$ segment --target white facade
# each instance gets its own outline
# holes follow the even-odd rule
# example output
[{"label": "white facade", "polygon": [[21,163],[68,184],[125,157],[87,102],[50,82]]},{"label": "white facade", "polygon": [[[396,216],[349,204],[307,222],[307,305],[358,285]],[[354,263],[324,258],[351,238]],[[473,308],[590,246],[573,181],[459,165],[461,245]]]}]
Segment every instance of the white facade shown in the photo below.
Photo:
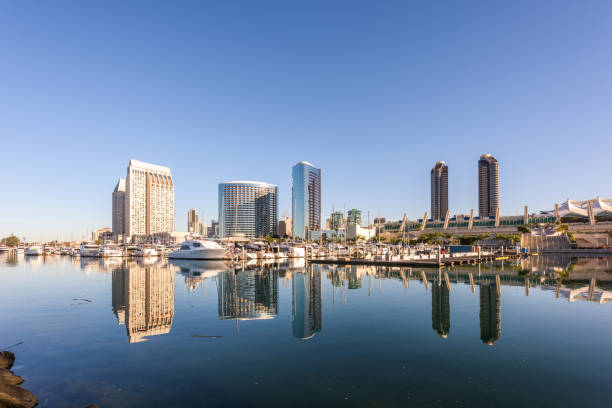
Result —
[{"label": "white facade", "polygon": [[365,238],[366,240],[376,236],[376,227],[363,227],[357,224],[349,223],[346,227],[346,239],[354,239],[359,236]]},{"label": "white facade", "polygon": [[130,160],[127,171],[125,201],[125,235],[129,237],[136,235],[146,235],[165,232],[173,232],[175,219],[174,198],[174,187],[171,172],[169,168],[134,160]]}]

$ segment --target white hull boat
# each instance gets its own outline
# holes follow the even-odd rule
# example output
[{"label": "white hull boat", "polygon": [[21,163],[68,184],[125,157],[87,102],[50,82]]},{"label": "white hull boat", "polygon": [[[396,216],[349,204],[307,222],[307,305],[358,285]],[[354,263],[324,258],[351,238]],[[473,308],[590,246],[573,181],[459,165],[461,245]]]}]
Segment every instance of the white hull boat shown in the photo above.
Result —
[{"label": "white hull boat", "polygon": [[227,255],[227,249],[213,241],[208,241],[190,240],[182,243],[179,248],[168,255],[169,259],[184,259],[207,260],[214,260],[225,259]]}]

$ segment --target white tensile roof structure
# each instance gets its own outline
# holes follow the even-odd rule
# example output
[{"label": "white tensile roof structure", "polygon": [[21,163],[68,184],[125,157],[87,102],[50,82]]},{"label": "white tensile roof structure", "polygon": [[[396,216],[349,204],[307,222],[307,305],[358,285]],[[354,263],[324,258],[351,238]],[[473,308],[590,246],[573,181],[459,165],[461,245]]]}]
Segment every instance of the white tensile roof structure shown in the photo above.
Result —
[{"label": "white tensile roof structure", "polygon": [[[604,213],[612,214],[612,199],[606,199],[598,197],[594,199],[583,201],[568,200],[558,206],[559,217],[562,217],[570,215],[575,215],[587,217],[589,216],[588,206],[591,204],[594,216]],[[555,215],[555,210],[543,212],[546,214]]]}]

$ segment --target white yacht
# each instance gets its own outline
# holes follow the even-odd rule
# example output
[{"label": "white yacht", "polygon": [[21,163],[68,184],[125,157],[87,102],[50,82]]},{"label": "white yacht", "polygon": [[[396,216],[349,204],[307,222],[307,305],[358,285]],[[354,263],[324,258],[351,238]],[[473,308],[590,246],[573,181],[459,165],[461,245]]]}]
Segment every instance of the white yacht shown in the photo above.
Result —
[{"label": "white yacht", "polygon": [[0,246],[0,253],[3,252],[8,252],[9,250],[10,249],[6,246]]},{"label": "white yacht", "polygon": [[135,256],[142,257],[156,257],[160,255],[157,250],[155,246],[149,245],[142,245],[138,247],[138,248],[135,252]]},{"label": "white yacht", "polygon": [[82,257],[98,257],[99,253],[100,247],[97,245],[89,243],[82,243],[80,247],[79,254]]},{"label": "white yacht", "polygon": [[183,242],[179,248],[168,255],[169,258],[174,259],[188,259],[211,260],[225,259],[227,251],[228,250],[216,242],[212,241],[188,240]]},{"label": "white yacht", "polygon": [[99,256],[104,258],[109,257],[120,257],[124,256],[122,251],[117,244],[109,243],[104,243],[99,249]]},{"label": "white yacht", "polygon": [[43,248],[39,245],[32,245],[25,250],[25,255],[32,256],[39,256],[43,254]]}]

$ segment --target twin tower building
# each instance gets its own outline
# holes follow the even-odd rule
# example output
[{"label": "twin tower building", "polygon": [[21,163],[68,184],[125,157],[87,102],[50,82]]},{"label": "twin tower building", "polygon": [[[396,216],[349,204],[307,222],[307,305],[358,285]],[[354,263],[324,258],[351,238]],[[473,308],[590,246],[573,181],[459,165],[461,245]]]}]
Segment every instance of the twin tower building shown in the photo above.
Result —
[{"label": "twin tower building", "polygon": [[[479,213],[479,217],[494,217],[499,207],[499,182],[500,176],[499,163],[491,154],[486,154],[481,156],[478,162],[478,179],[479,193],[478,191]],[[435,164],[431,171],[431,218],[434,220],[441,220],[445,219],[448,209],[448,167],[443,160]]]}]

